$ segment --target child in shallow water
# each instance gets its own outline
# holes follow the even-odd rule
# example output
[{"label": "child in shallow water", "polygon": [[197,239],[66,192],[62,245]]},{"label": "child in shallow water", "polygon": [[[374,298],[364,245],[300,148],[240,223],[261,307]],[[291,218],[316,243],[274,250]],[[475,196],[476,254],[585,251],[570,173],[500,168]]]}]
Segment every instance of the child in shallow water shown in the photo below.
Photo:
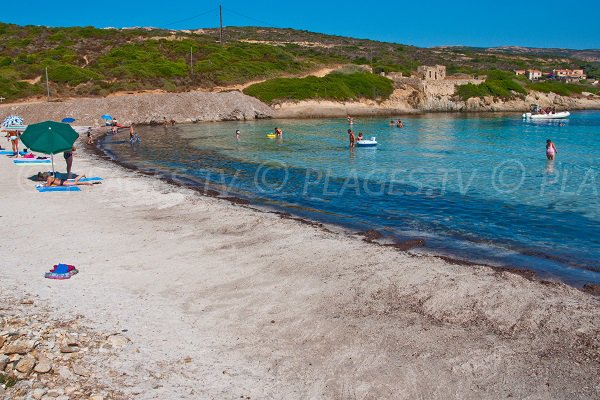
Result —
[{"label": "child in shallow water", "polygon": [[554,160],[557,153],[557,151],[556,147],[553,142],[549,139],[548,139],[546,143],[546,153],[548,160]]}]

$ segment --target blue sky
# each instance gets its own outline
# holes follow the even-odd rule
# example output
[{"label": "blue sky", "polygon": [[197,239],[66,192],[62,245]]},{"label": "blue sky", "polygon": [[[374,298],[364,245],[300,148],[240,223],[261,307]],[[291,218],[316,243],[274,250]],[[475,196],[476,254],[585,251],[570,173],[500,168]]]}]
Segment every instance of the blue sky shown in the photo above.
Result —
[{"label": "blue sky", "polygon": [[[581,49],[600,48],[600,28],[591,3],[584,2],[590,10],[572,8],[573,3],[551,0],[533,2],[519,1],[441,1],[437,0],[404,2],[399,0],[359,1],[266,1],[222,0],[225,25],[288,27],[326,33],[422,46],[453,45],[488,46],[513,45],[541,47],[565,47]],[[0,16],[0,21],[21,24],[60,26],[93,25],[98,27],[149,26],[177,28],[215,27],[218,23],[218,1],[189,1],[185,0],[149,1],[104,0],[100,2],[34,0],[22,2],[12,1],[4,2]],[[184,19],[188,21],[173,24]]]}]

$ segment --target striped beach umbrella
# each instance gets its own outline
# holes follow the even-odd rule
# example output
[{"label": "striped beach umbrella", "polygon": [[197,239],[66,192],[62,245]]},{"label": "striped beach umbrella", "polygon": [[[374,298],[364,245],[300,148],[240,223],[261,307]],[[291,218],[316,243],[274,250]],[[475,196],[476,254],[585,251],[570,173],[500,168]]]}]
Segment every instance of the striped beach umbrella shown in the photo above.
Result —
[{"label": "striped beach umbrella", "polygon": [[2,127],[4,128],[8,128],[14,126],[20,126],[24,125],[24,122],[22,118],[16,115],[11,115],[7,117],[6,117],[2,123]]}]

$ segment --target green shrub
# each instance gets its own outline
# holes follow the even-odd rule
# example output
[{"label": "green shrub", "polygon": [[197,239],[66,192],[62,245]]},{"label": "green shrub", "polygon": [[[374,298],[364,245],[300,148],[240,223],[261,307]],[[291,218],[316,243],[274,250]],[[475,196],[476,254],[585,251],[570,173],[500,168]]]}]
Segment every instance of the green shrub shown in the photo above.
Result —
[{"label": "green shrub", "polygon": [[12,59],[9,57],[4,56],[0,56],[0,67],[3,67],[8,66],[12,63]]},{"label": "green shrub", "polygon": [[523,95],[527,93],[527,91],[515,78],[514,73],[505,71],[493,70],[480,72],[487,76],[486,81],[478,85],[472,84],[461,85],[457,87],[455,94],[459,96],[462,100],[466,100],[470,98],[477,97],[492,96],[507,99],[513,98],[517,95]]},{"label": "green shrub", "polygon": [[91,80],[96,80],[101,79],[101,76],[95,72],[72,65],[57,65],[55,66],[51,66],[48,70],[49,79],[54,82],[59,83],[66,83],[71,86],[75,86],[81,83],[87,82]]},{"label": "green shrub", "polygon": [[297,78],[278,78],[249,86],[244,92],[249,95],[268,103],[279,101],[291,100],[328,99],[340,101],[354,100],[359,98],[380,100],[389,98],[393,90],[393,83],[389,79],[369,73],[356,73],[350,74],[332,73],[322,78],[315,77]]},{"label": "green shrub", "polygon": [[11,79],[5,78],[4,76],[0,76],[0,96],[7,98],[9,101],[12,100],[24,97],[31,96],[42,93],[43,89],[39,86],[30,84],[26,82],[15,81]]},{"label": "green shrub", "polygon": [[573,94],[580,94],[584,91],[592,91],[585,87],[585,86],[557,81],[547,81],[545,82],[534,82],[527,85],[529,89],[541,92],[548,93],[552,92],[559,95],[564,96],[569,96]]}]

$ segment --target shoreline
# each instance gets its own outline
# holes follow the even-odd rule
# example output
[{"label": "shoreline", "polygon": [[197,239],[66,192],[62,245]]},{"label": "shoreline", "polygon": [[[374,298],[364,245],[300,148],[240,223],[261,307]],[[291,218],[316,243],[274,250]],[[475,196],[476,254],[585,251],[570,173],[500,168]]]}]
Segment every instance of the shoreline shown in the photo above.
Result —
[{"label": "shoreline", "polygon": [[[5,194],[0,213],[16,247],[6,255],[0,288],[5,294],[23,287],[60,315],[78,315],[103,332],[127,330],[127,337],[137,350],[120,352],[111,359],[111,366],[124,380],[119,387],[130,399],[175,398],[181,399],[246,397],[257,398],[391,398],[494,398],[509,391],[515,398],[536,394],[550,399],[568,395],[592,399],[600,394],[600,354],[598,310],[600,299],[560,283],[549,285],[480,266],[464,267],[426,256],[411,257],[397,250],[366,243],[360,237],[342,236],[303,223],[222,201],[128,170],[84,152],[74,162],[75,172],[105,177],[103,184],[73,193],[38,194],[26,177],[35,172],[0,158],[0,184]],[[77,265],[81,272],[67,282],[50,282],[41,277],[50,262],[68,262]],[[32,220],[39,229],[21,228]]]},{"label": "shoreline", "polygon": [[93,146],[87,148],[95,156],[108,162],[113,163],[124,169],[153,178],[173,186],[193,191],[200,196],[204,196],[228,202],[235,206],[241,206],[256,212],[276,215],[283,219],[287,219],[333,234],[337,234],[347,238],[361,237],[364,242],[376,246],[393,249],[410,257],[429,257],[445,261],[451,264],[466,267],[472,267],[476,266],[488,268],[498,273],[511,273],[544,285],[563,284],[594,296],[600,296],[600,286],[589,282],[579,286],[567,283],[557,278],[549,279],[541,277],[538,272],[532,269],[508,265],[494,265],[449,255],[437,254],[430,252],[426,254],[418,254],[410,253],[411,249],[419,248],[425,245],[425,240],[417,237],[401,240],[386,241],[380,232],[373,230],[362,231],[351,229],[342,225],[333,225],[309,218],[295,215],[289,210],[278,210],[255,204],[248,200],[240,197],[227,195],[223,196],[217,187],[190,185],[169,177],[141,170],[134,166],[112,157],[99,147],[99,141],[109,135],[105,132],[96,138]]}]

